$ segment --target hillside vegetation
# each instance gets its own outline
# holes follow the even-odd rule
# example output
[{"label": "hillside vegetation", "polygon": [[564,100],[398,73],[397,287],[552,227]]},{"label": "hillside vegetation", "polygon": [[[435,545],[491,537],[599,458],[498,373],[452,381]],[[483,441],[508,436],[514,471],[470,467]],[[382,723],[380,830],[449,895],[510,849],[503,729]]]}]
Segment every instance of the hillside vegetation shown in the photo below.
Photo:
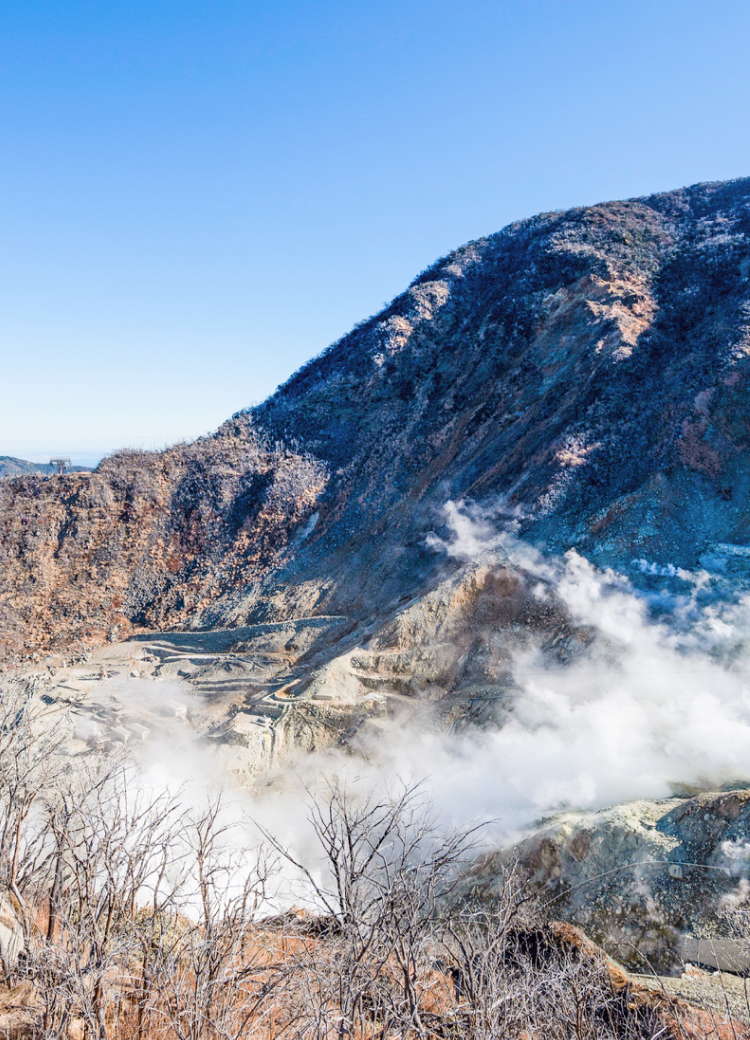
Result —
[{"label": "hillside vegetation", "polygon": [[[31,474],[45,474],[49,475],[58,472],[58,468],[50,464],[35,463],[9,456],[0,456],[0,478]],[[77,472],[88,471],[89,467],[77,466],[70,466],[68,471]]]}]

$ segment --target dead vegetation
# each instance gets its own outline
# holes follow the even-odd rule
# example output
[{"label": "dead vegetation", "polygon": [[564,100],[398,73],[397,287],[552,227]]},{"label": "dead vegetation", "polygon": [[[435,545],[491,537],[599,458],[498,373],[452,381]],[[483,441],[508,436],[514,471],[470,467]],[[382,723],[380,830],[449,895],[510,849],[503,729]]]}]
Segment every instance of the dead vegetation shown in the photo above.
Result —
[{"label": "dead vegetation", "polygon": [[[294,856],[275,836],[254,830],[217,796],[199,800],[153,788],[122,763],[71,771],[51,735],[37,728],[32,699],[20,682],[4,686],[0,703],[0,935],[3,981],[0,996],[0,1037],[61,1040],[276,1040],[485,1040],[511,1038],[646,1040],[747,1037],[746,1026],[725,1022],[672,996],[637,985],[574,927],[546,921],[511,869],[493,903],[475,906],[457,900],[457,887],[473,851],[475,834],[468,830],[446,833],[437,827],[418,788],[401,788],[390,795],[359,794],[336,783],[310,802],[311,848],[304,859]],[[294,898],[303,909],[272,911]]]}]

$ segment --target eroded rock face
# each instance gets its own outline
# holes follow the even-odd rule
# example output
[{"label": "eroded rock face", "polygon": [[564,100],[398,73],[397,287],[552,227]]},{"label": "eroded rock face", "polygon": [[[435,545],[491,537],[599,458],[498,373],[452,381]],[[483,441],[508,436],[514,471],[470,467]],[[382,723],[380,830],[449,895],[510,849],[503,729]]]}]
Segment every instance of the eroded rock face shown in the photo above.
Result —
[{"label": "eroded rock face", "polygon": [[358,621],[384,615],[446,576],[446,563],[428,546],[446,500],[467,497],[517,508],[522,536],[544,540],[552,552],[575,546],[597,562],[626,568],[634,558],[691,568],[714,543],[750,543],[748,447],[750,358],[750,180],[743,180],[535,217],[461,248],[419,276],[394,302],[301,370],[265,404],[228,422],[213,437],[158,453],[125,453],[104,462],[95,474],[7,479],[0,482],[0,643],[16,652],[127,633],[133,628],[222,627],[315,614],[344,614]]},{"label": "eroded rock face", "polygon": [[352,630],[351,637],[332,647],[327,659],[310,660],[310,671],[298,688],[313,700],[344,699],[357,704],[375,693],[394,705],[402,700],[431,706],[433,715],[454,726],[502,724],[517,688],[513,674],[514,656],[533,646],[547,662],[558,664],[586,651],[595,633],[572,621],[550,580],[546,581],[498,552],[486,553],[480,561],[464,565],[423,595],[414,597],[377,623]]},{"label": "eroded rock face", "polygon": [[686,951],[685,936],[705,939],[738,937],[741,949],[750,950],[750,931],[743,929],[741,911],[750,895],[750,790],[743,789],[656,801],[636,801],[594,813],[572,812],[561,814],[517,845],[485,858],[478,864],[473,881],[478,891],[488,896],[510,863],[514,863],[553,913],[577,924],[619,960],[640,972],[650,967],[667,974],[679,969]]},{"label": "eroded rock face", "polygon": [[56,646],[91,644],[125,637],[136,629],[186,626],[211,614],[213,603],[246,585],[249,573],[258,579],[272,568],[308,519],[328,477],[323,464],[282,448],[270,450],[264,440],[246,427],[160,453],[124,452],[104,460],[96,472],[44,478],[30,476],[0,482],[0,638],[7,652]]}]

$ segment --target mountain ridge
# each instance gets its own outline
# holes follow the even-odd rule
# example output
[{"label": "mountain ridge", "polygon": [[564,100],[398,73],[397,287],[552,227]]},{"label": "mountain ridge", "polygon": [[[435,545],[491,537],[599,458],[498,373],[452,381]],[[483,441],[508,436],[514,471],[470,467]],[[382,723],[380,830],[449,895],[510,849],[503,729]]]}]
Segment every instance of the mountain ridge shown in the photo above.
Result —
[{"label": "mountain ridge", "polygon": [[[10,456],[0,456],[0,478],[36,473],[50,475],[58,472],[58,468],[50,463],[36,463]],[[67,467],[68,471],[77,472],[90,471],[90,467],[74,465]]]},{"label": "mountain ridge", "polygon": [[[747,382],[750,378],[750,178],[532,217],[460,248],[422,272],[388,307],[359,325],[296,373],[263,404],[232,417],[211,437],[159,453],[118,453],[92,473],[41,481],[31,475],[4,482],[0,494],[3,630],[6,645],[27,648],[145,628],[229,626],[304,614],[344,614],[363,621],[427,589],[455,566],[428,546],[430,532],[440,533],[445,502],[467,499],[515,516],[520,534],[559,553],[573,547],[597,563],[627,569],[636,558],[659,567],[694,567],[713,544],[750,542]],[[20,529],[21,511],[33,521]]]}]

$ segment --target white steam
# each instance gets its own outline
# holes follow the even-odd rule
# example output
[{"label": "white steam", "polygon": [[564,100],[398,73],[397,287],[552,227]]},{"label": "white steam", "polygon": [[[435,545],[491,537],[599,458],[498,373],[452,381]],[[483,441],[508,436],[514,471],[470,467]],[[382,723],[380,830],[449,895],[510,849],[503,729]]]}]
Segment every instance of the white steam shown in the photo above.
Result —
[{"label": "white steam", "polygon": [[653,621],[647,601],[619,573],[600,571],[572,550],[561,560],[548,560],[507,531],[499,533],[485,513],[450,503],[444,516],[452,534],[441,542],[433,535],[430,543],[465,561],[487,554],[541,577],[536,593],[543,598],[551,587],[573,621],[596,630],[597,636],[589,650],[569,666],[551,666],[537,649],[517,655],[512,666],[518,689],[507,722],[499,729],[442,733],[421,723],[405,730],[394,727],[370,751],[374,778],[396,774],[408,780],[428,777],[432,793],[445,818],[459,823],[474,819],[492,820],[496,838],[507,839],[561,808],[596,809],[632,799],[666,797],[681,789],[712,788],[750,777],[750,657],[746,648],[750,627],[750,601],[746,597],[731,604],[699,606],[696,594],[706,583],[706,574],[681,573],[689,593],[672,601],[672,614]]},{"label": "white steam", "polygon": [[[550,814],[565,808],[596,809],[639,798],[658,799],[682,790],[709,789],[750,778],[750,598],[736,597],[732,602],[702,601],[709,577],[704,573],[650,571],[681,580],[683,592],[663,595],[658,620],[652,616],[649,602],[622,574],[599,570],[572,550],[561,559],[548,558],[516,537],[506,511],[502,531],[483,510],[451,503],[445,509],[448,537],[431,536],[430,545],[463,561],[486,560],[522,569],[535,586],[534,595],[556,601],[573,622],[596,633],[592,643],[567,665],[552,664],[539,647],[517,652],[512,665],[515,686],[506,720],[501,727],[450,732],[431,724],[428,707],[411,721],[363,729],[361,758],[338,752],[314,755],[300,753],[281,778],[236,796],[250,814],[304,860],[313,855],[305,801],[326,775],[346,773],[360,789],[387,790],[397,784],[423,781],[445,825],[486,821],[490,841],[510,841]],[[154,784],[184,782],[199,801],[202,786],[213,787],[221,780],[216,756],[187,741],[174,748],[164,740],[144,756],[144,769]]]}]

